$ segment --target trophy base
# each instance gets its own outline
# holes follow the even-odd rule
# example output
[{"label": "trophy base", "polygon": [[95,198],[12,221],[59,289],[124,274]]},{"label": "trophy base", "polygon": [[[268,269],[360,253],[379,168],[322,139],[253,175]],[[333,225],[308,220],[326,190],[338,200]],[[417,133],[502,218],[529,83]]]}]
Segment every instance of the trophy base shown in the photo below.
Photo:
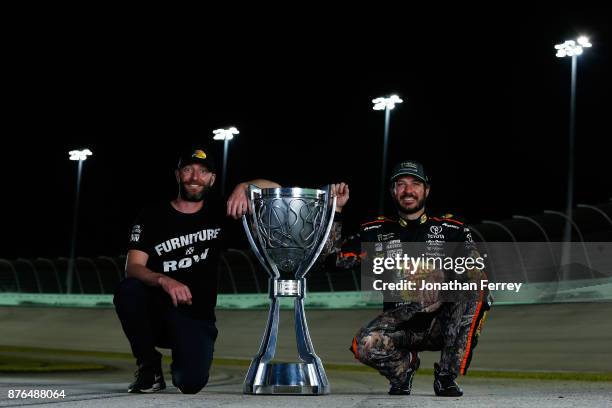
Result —
[{"label": "trophy base", "polygon": [[330,390],[323,371],[324,382],[318,373],[324,369],[315,363],[260,363],[257,369],[252,383],[245,382],[243,392],[247,394],[286,395],[324,395],[329,394]]}]

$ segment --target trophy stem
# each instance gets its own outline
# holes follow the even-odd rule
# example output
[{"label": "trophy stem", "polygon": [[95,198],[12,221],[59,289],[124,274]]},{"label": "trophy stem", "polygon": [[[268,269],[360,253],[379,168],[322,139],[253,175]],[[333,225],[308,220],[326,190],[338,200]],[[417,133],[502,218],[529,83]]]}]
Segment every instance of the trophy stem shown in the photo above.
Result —
[{"label": "trophy stem", "polygon": [[301,361],[313,365],[316,370],[324,394],[329,393],[329,383],[322,363],[320,359],[316,354],[310,336],[305,314],[303,296],[295,299],[294,305],[295,313],[295,324],[296,340],[298,348],[298,353]]},{"label": "trophy stem", "polygon": [[278,334],[280,301],[276,298],[272,298],[271,301],[266,329],[257,355],[261,357],[262,362],[266,363],[272,360],[275,355]]},{"label": "trophy stem", "polygon": [[244,382],[243,391],[246,394],[257,394],[256,389],[254,385],[262,382],[261,376],[262,368],[269,363],[274,358],[276,350],[276,346],[278,335],[279,314],[280,304],[278,298],[271,298],[271,302],[266,327],[260,346],[259,351],[253,359],[251,363]]},{"label": "trophy stem", "polygon": [[[247,394],[279,394],[302,395],[322,395],[329,394],[330,390],[329,383],[321,361],[314,351],[310,337],[305,316],[303,299],[304,295],[305,279],[290,281],[283,281],[272,278],[269,281],[271,302],[268,320],[259,351],[252,361],[244,381],[243,392]],[[279,314],[279,297],[294,297],[295,329],[298,353],[300,361],[295,363],[275,363],[271,362],[275,355],[278,334]]]}]

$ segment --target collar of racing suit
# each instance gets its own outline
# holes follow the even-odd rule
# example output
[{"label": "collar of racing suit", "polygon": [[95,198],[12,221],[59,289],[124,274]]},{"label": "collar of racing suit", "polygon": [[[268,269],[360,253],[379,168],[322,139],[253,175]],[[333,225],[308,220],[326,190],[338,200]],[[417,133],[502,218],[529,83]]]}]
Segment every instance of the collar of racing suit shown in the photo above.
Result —
[{"label": "collar of racing suit", "polygon": [[420,225],[420,224],[424,224],[428,219],[427,213],[423,213],[418,219],[412,220],[407,220],[403,218],[399,217],[398,223],[403,227],[408,228]]}]

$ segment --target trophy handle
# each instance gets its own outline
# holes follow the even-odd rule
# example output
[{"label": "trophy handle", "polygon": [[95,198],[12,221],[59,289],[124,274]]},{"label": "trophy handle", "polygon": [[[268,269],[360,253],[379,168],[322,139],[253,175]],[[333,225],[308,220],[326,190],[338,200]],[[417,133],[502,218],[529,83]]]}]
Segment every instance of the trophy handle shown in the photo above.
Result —
[{"label": "trophy handle", "polygon": [[325,188],[326,194],[323,210],[323,214],[329,219],[323,237],[312,258],[307,267],[303,269],[296,272],[296,279],[302,279],[310,269],[317,259],[322,251],[325,245],[332,227],[334,218],[336,202],[336,198],[335,194],[332,198],[332,206],[329,205],[329,198],[331,195],[331,185],[327,185]]},{"label": "trophy handle", "polygon": [[243,226],[246,233],[247,237],[253,251],[262,266],[266,271],[269,275],[274,276],[274,274],[267,266],[265,260],[260,252],[259,247],[257,246],[251,233],[248,224],[247,216],[243,214],[242,218]]},{"label": "trophy handle", "polygon": [[[264,246],[262,244],[258,245],[255,240],[251,231],[246,214],[242,216],[243,226],[252,249],[261,264],[271,277],[277,278],[281,275],[276,269],[274,263],[270,263],[273,269],[270,269],[266,260],[268,258],[266,253],[259,248]],[[261,193],[261,189],[254,185],[249,185],[248,191],[249,189],[248,201],[252,222],[256,231],[258,228],[257,217],[255,213],[255,208],[254,197],[255,193]],[[259,237],[259,233],[255,235]]]}]

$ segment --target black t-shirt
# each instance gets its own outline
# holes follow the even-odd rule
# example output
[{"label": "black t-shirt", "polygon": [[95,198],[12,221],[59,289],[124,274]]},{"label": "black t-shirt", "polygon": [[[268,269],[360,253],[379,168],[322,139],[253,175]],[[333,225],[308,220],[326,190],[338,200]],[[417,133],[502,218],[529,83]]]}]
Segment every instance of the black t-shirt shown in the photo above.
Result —
[{"label": "black t-shirt", "polygon": [[[215,320],[214,310],[217,296],[217,273],[220,254],[228,245],[228,220],[225,215],[223,207],[213,202],[205,202],[201,210],[192,214],[181,213],[174,208],[169,201],[144,208],[132,227],[128,248],[143,251],[149,255],[146,266],[153,271],[162,273],[188,286],[192,295],[192,305],[179,305],[179,311],[196,318]],[[170,303],[170,296],[166,300]]]}]

